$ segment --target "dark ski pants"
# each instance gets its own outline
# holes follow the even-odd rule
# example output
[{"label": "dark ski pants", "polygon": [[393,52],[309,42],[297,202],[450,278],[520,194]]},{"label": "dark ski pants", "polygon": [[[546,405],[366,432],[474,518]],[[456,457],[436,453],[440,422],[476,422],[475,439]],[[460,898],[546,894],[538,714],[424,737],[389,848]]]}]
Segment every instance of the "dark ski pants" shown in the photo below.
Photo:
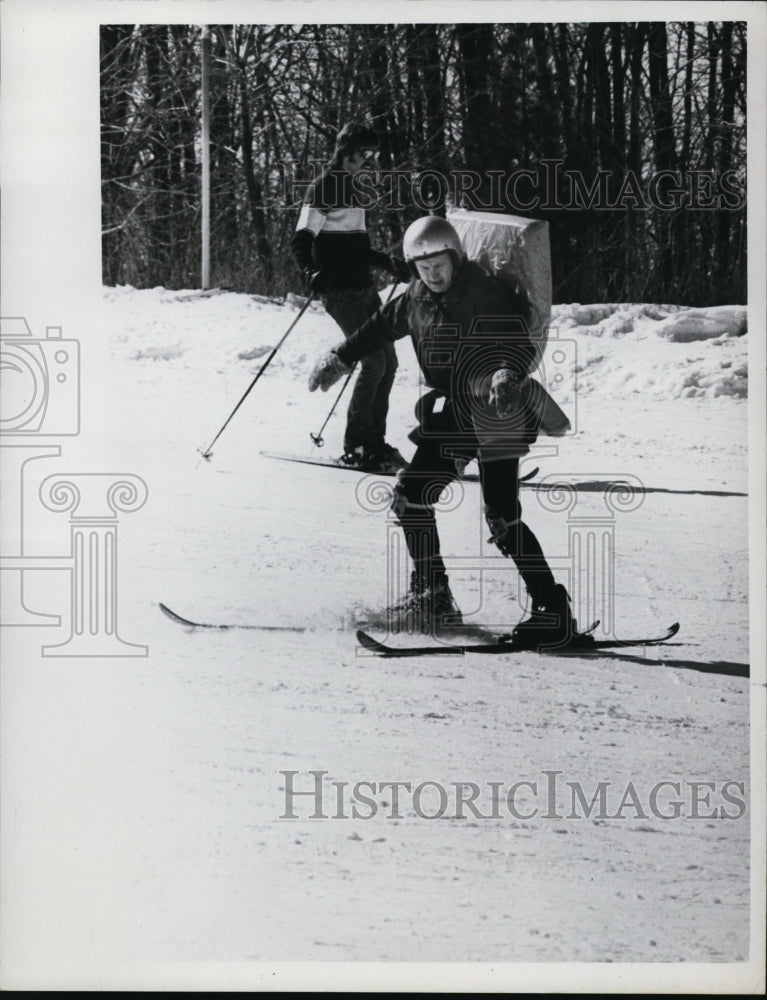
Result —
[{"label": "dark ski pants", "polygon": [[[374,451],[384,443],[390,395],[398,364],[394,345],[390,344],[361,361],[347,412],[347,421],[344,439],[344,449],[348,452],[361,445]],[[347,339],[377,310],[381,303],[376,289],[372,285],[363,289],[345,289],[325,294],[322,299],[326,310],[342,330]]]},{"label": "dark ski pants", "polygon": [[[393,507],[404,534],[408,550],[418,579],[428,586],[436,576],[445,572],[434,509],[441,493],[457,476],[454,458],[444,454],[444,446],[437,440],[429,440],[418,446],[409,467],[398,478]],[[521,518],[522,511],[519,499],[518,458],[505,458],[479,462],[480,479],[486,517],[502,517],[509,525],[501,551],[512,558],[535,605],[544,605],[556,583],[536,536]]]}]

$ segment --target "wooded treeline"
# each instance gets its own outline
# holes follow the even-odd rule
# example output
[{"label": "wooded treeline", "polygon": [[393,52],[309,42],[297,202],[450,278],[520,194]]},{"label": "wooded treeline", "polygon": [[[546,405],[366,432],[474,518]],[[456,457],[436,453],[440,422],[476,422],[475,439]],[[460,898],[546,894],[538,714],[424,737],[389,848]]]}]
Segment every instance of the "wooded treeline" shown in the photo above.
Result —
[{"label": "wooded treeline", "polygon": [[[303,289],[288,249],[302,194],[302,185],[330,155],[336,130],[348,120],[374,120],[383,136],[379,198],[367,215],[374,246],[398,249],[405,226],[426,211],[427,178],[444,200],[548,220],[550,228],[555,301],[653,301],[697,305],[746,302],[746,24],[739,22],[617,22],[574,24],[211,25],[210,31],[211,283],[235,290],[275,295]],[[109,25],[101,31],[103,281],[110,285],[199,287],[201,270],[201,27],[185,25]]]}]

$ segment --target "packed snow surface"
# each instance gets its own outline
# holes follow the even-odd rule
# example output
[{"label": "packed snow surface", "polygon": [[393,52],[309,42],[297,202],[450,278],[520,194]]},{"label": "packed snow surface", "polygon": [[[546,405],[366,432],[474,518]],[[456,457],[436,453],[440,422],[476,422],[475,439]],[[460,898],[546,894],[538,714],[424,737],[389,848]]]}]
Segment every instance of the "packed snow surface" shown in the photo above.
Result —
[{"label": "packed snow surface", "polygon": [[[120,635],[149,647],[149,656],[108,662],[46,661],[27,670],[34,694],[18,708],[15,747],[41,782],[41,814],[50,815],[50,795],[67,805],[54,838],[30,822],[25,833],[46,847],[25,903],[49,927],[48,948],[65,966],[97,955],[102,962],[341,961],[378,962],[731,962],[747,958],[749,937],[749,678],[690,669],[699,663],[748,664],[747,332],[745,308],[687,309],[668,304],[567,304],[554,307],[547,351],[538,376],[570,418],[573,431],[561,440],[542,438],[521,467],[541,480],[583,484],[623,481],[644,489],[622,504],[598,488],[579,490],[558,506],[547,491],[522,490],[523,507],[556,572],[578,595],[578,617],[598,617],[618,636],[654,634],[678,619],[682,629],[673,644],[596,659],[528,654],[396,660],[360,655],[353,630],[358,620],[373,622],[408,572],[380,478],[268,459],[263,451],[332,457],[341,453],[345,400],[327,426],[323,450],[311,446],[337,393],[308,393],[307,374],[340,333],[318,303],[309,307],[204,461],[197,450],[207,448],[301,307],[243,294],[105,288],[101,329],[109,359],[100,388],[108,406],[82,419],[103,441],[114,468],[144,477],[150,501],[120,524]],[[523,615],[526,597],[508,563],[487,541],[478,485],[466,481],[437,514],[454,594],[468,619],[509,628]],[[420,381],[411,346],[402,341],[387,438],[408,456]],[[195,620],[292,625],[308,631],[188,630],[160,615],[158,601]],[[68,740],[24,746],[24,719],[42,707],[68,723]],[[573,567],[572,538],[607,547]],[[6,929],[23,953],[25,927]],[[476,808],[458,804],[477,787]],[[574,787],[596,805],[586,810]]]}]

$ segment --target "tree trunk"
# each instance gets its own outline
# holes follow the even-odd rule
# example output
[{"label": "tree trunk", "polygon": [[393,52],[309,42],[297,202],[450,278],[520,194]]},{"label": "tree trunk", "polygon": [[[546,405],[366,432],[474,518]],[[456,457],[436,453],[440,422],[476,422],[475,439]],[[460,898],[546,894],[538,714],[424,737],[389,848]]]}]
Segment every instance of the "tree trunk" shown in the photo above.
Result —
[{"label": "tree trunk", "polygon": [[129,90],[137,71],[135,63],[135,48],[132,43],[133,25],[103,25],[100,34],[100,61],[101,83],[100,96],[101,130],[102,250],[102,281],[108,285],[116,285],[123,280],[128,243],[123,228],[123,220],[130,209],[124,193],[124,179],[130,172],[135,149],[129,135],[131,129]]},{"label": "tree trunk", "polygon": [[413,48],[420,70],[425,106],[424,131],[422,144],[419,153],[422,167],[445,178],[445,186],[436,181],[421,190],[423,205],[429,204],[429,210],[444,216],[447,187],[448,165],[445,148],[445,105],[438,37],[436,26],[431,24],[417,26]]},{"label": "tree trunk", "polygon": [[[706,101],[706,115],[704,124],[703,151],[703,168],[713,174],[715,167],[715,147],[718,86],[717,81],[719,49],[719,42],[716,26],[711,22],[707,23],[707,43],[708,71]],[[705,283],[710,288],[713,278],[712,268],[714,235],[710,215],[706,212],[701,222],[701,256]]]},{"label": "tree trunk", "polygon": [[238,245],[237,200],[235,196],[237,166],[236,157],[232,148],[232,131],[235,126],[234,118],[235,112],[231,102],[228,87],[231,74],[227,61],[226,43],[223,35],[224,27],[211,30],[210,113],[211,226],[211,280],[214,285],[219,285],[223,275],[228,286],[231,282],[232,276],[231,250]]},{"label": "tree trunk", "polygon": [[489,182],[485,172],[488,162],[488,155],[492,147],[492,106],[490,96],[490,62],[493,45],[492,24],[458,24],[456,28],[460,59],[460,69],[464,84],[463,125],[463,143],[466,168],[476,173],[478,181],[475,193],[467,195],[467,208],[476,207],[487,202],[489,194]]},{"label": "tree trunk", "polygon": [[[256,174],[253,153],[253,135],[247,75],[247,57],[250,53],[254,29],[250,27],[245,50],[238,67],[239,72],[241,133],[242,166],[248,201],[256,242],[256,251],[267,289],[270,287],[273,275],[270,246],[267,235],[262,185]],[[256,62],[258,67],[258,52],[255,52]]]},{"label": "tree trunk", "polygon": [[[673,170],[676,165],[676,159],[672,113],[672,104],[669,86],[667,58],[667,30],[665,22],[652,22],[649,27],[648,40],[650,92],[653,127],[655,164],[657,171]],[[674,283],[674,262],[675,256],[672,237],[672,226],[669,210],[661,208],[657,214],[658,249],[661,286],[658,290],[671,289]]]},{"label": "tree trunk", "polygon": [[[721,178],[732,168],[732,159],[735,95],[735,80],[733,72],[732,46],[733,26],[732,21],[727,21],[722,24],[721,39],[721,70],[722,110],[719,128],[719,139],[718,173]],[[733,256],[730,241],[730,228],[731,212],[725,207],[720,207],[717,212],[716,239],[715,256],[717,264],[716,269],[716,302],[720,304],[729,301]]]},{"label": "tree trunk", "polygon": [[[639,21],[633,27],[630,34],[631,41],[630,58],[630,80],[628,158],[628,170],[637,181],[641,181],[642,174],[641,119],[641,107],[643,56],[646,37],[646,25]],[[624,268],[628,279],[628,296],[629,300],[640,299],[645,295],[646,281],[636,277],[646,273],[646,269],[639,268],[638,263],[642,255],[638,210],[629,203],[626,210],[625,263]]]},{"label": "tree trunk", "polygon": [[153,263],[157,284],[169,285],[169,220],[171,212],[167,187],[168,152],[166,78],[163,63],[167,27],[147,25],[143,29],[146,41],[146,72],[150,106],[154,112],[153,127],[148,140],[150,161],[146,174],[149,184],[150,197],[147,224],[148,247],[147,255]]}]

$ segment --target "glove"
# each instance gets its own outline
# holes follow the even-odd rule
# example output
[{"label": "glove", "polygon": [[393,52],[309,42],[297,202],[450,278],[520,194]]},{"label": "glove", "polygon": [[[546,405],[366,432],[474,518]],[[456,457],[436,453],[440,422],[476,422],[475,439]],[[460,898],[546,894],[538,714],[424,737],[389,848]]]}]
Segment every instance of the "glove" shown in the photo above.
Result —
[{"label": "glove", "polygon": [[388,269],[399,281],[409,282],[412,276],[410,269],[406,262],[401,258],[394,256],[388,258],[389,262]]},{"label": "glove", "polygon": [[314,271],[308,268],[304,272],[305,281],[309,289],[313,292],[320,294],[329,290],[330,284],[327,275],[321,270]]},{"label": "glove", "polygon": [[498,417],[505,418],[510,416],[521,408],[523,404],[522,391],[523,382],[518,375],[509,369],[500,369],[493,374],[487,403],[495,410]]},{"label": "glove", "polygon": [[334,351],[330,351],[316,364],[309,377],[308,387],[310,392],[314,392],[319,387],[325,392],[344,375],[352,371]]},{"label": "glove", "polygon": [[454,460],[454,464],[456,472],[458,478],[462,478],[464,474],[466,468],[470,461],[470,459],[461,457],[456,457]]}]

